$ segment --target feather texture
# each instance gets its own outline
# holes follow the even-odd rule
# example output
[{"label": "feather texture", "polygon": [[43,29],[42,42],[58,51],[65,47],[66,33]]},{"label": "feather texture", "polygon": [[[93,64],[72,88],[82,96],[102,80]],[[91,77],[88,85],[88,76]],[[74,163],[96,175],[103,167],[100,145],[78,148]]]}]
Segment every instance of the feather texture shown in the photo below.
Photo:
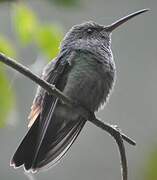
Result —
[{"label": "feather texture", "polygon": [[[12,160],[12,164],[16,167],[22,166],[23,164],[26,170],[36,171],[48,165],[48,166],[52,165],[56,163],[62,158],[73,143],[78,135],[85,124],[86,120],[81,117],[78,113],[75,107],[69,107],[56,97],[48,93],[39,86],[32,106],[31,112],[29,116],[30,121],[29,125],[30,129],[17,150],[14,155]],[[105,71],[103,64],[94,57],[91,52],[87,53],[87,50],[81,50],[75,49],[67,51],[62,50],[58,57],[53,61],[49,63],[43,71],[42,78],[51,84],[53,84],[66,95],[70,98],[76,101],[90,111],[95,112],[101,104],[101,103],[105,102],[108,95],[112,86],[113,80],[113,74],[108,72],[108,63]],[[108,81],[107,78],[110,78],[111,81]]]}]

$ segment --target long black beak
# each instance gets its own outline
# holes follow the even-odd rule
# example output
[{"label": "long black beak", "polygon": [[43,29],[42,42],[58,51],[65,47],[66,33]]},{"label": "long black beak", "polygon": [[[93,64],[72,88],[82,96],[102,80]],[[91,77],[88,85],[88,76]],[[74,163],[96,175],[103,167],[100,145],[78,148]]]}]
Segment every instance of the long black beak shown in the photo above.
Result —
[{"label": "long black beak", "polygon": [[149,9],[143,9],[141,10],[140,10],[131,14],[128,15],[118,20],[110,25],[106,27],[105,26],[106,31],[107,31],[111,32],[115,29],[129,20],[136,16],[145,12],[149,11]]}]

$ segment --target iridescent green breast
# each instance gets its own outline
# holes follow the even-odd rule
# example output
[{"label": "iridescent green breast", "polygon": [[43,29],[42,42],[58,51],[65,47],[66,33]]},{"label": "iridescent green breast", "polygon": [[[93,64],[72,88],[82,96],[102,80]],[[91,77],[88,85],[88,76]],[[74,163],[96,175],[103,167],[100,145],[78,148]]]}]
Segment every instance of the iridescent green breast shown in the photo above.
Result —
[{"label": "iridescent green breast", "polygon": [[106,100],[112,87],[113,82],[114,80],[114,76],[113,72],[106,71],[105,66],[105,64],[103,64],[96,60],[95,58],[88,54],[82,53],[81,53],[77,56],[75,56],[74,60],[70,63],[72,63],[71,69],[69,72],[66,85],[63,92],[68,96],[71,98],[76,100],[81,104],[90,110],[93,111],[97,110],[101,104],[103,104]]}]

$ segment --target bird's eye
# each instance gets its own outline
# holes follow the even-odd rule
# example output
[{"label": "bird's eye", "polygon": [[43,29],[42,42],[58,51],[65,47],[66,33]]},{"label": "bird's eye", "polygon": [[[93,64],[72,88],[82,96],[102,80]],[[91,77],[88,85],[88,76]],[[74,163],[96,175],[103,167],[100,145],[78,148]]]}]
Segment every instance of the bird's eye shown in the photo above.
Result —
[{"label": "bird's eye", "polygon": [[90,28],[87,29],[88,34],[90,34],[94,31]]}]

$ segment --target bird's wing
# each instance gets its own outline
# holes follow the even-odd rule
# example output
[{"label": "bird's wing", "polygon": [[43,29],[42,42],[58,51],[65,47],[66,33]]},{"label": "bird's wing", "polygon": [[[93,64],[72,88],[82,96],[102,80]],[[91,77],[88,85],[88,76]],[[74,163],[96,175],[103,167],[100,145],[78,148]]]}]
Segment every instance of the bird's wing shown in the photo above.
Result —
[{"label": "bird's wing", "polygon": [[[67,53],[63,53],[57,58],[56,58],[46,65],[42,73],[41,78],[46,81],[52,84],[56,84],[57,81],[59,77],[67,63],[64,61],[62,60],[60,63],[60,59]],[[45,92],[45,90],[39,86],[38,86],[35,98],[34,98],[30,113],[28,117],[29,122],[28,125],[29,129],[31,127],[40,114],[42,110],[42,103],[44,98]]]},{"label": "bird's wing", "polygon": [[[84,125],[86,121],[79,116],[77,116],[75,120],[71,120],[71,115],[69,115],[69,111],[66,111],[66,115],[60,118],[60,111],[57,111],[57,108],[63,105],[61,101],[56,97],[47,93],[46,91],[41,88],[39,88],[33,104],[32,113],[31,118],[35,120],[33,124],[29,129],[26,135],[17,149],[11,161],[11,166],[18,167],[24,164],[25,169],[28,170],[32,169],[35,170],[39,169],[47,165],[54,164],[63,157],[67,151],[71,146],[80,132]],[[79,58],[80,58],[80,55],[74,51],[65,51],[60,54],[57,59],[53,63],[48,65],[44,77],[48,82],[55,85],[58,89],[63,90],[65,85],[66,85],[68,74],[70,70],[73,66],[73,62]]]},{"label": "bird's wing", "polygon": [[[46,165],[53,160],[53,164],[59,160],[65,153],[70,147],[78,135],[85,123],[81,118],[76,121],[70,121],[63,126],[63,122],[60,122],[58,118],[56,116],[55,118],[55,113],[54,113],[59,100],[58,98],[52,95],[51,95],[44,91],[42,94],[42,99],[40,105],[40,112],[38,116],[40,116],[39,121],[38,137],[37,144],[31,168],[33,169],[37,169],[42,167]],[[62,91],[65,87],[69,71],[72,66],[72,62],[77,56],[75,51],[69,51],[59,56],[54,67],[54,69],[49,72],[46,79],[50,84],[54,84],[56,87]]]}]

